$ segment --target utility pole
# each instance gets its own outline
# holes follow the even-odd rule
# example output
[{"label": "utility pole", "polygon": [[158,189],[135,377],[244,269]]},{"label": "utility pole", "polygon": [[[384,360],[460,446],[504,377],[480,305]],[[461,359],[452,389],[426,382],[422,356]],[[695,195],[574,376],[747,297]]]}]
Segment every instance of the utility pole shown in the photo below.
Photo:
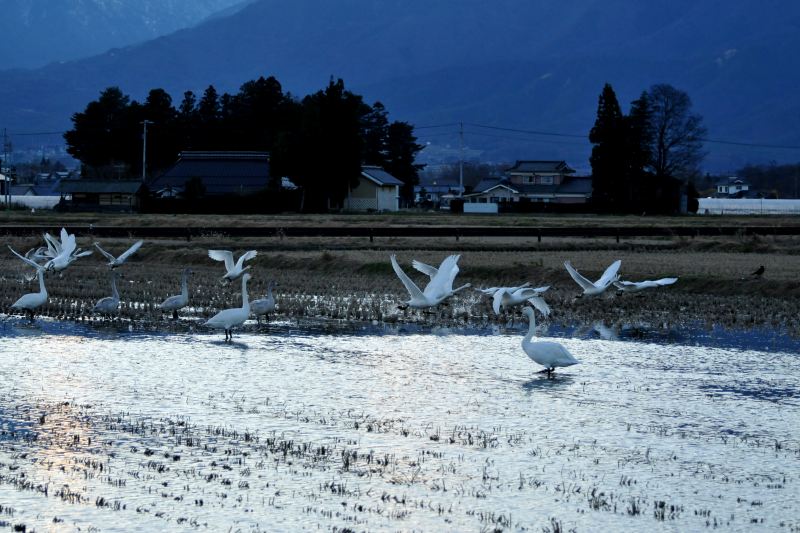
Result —
[{"label": "utility pole", "polygon": [[142,182],[144,183],[146,180],[146,163],[147,141],[147,128],[148,124],[152,124],[153,122],[145,119],[141,123],[143,126],[143,140],[142,163]]},{"label": "utility pole", "polygon": [[464,134],[463,129],[463,122],[460,122],[459,143],[460,160],[459,161],[459,197],[463,197],[464,192],[463,177],[464,151],[464,142],[463,138]]}]

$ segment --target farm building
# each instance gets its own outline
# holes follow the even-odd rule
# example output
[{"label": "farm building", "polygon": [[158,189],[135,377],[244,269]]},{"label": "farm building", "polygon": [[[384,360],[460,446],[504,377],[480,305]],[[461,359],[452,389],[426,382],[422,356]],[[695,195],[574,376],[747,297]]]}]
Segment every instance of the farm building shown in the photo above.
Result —
[{"label": "farm building", "polygon": [[345,200],[345,208],[351,210],[399,211],[399,189],[403,184],[402,182],[378,166],[363,166],[359,181],[355,187],[351,187]]}]

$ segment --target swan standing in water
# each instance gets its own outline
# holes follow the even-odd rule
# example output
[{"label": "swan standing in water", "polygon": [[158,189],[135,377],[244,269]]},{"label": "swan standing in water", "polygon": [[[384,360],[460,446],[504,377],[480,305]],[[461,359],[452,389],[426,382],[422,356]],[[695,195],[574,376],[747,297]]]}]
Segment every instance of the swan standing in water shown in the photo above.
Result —
[{"label": "swan standing in water", "polygon": [[39,282],[39,292],[26,294],[19,298],[15,303],[11,305],[11,308],[23,311],[30,317],[31,322],[33,322],[35,313],[35,309],[47,303],[48,297],[44,282],[44,269],[40,267],[36,269]]},{"label": "swan standing in water", "polygon": [[187,280],[188,275],[192,273],[191,269],[187,268],[183,270],[181,285],[181,293],[178,295],[171,296],[164,300],[159,306],[162,311],[172,311],[172,316],[173,320],[178,320],[178,310],[179,310],[188,305],[189,299]]},{"label": "swan standing in water", "polygon": [[398,306],[402,311],[409,307],[418,309],[422,309],[435,306],[441,303],[447,298],[461,290],[470,287],[468,283],[453,290],[452,285],[454,280],[459,271],[457,263],[461,255],[452,255],[445,258],[438,269],[418,262],[414,266],[420,271],[420,264],[428,270],[421,270],[432,278],[423,291],[406,275],[397,262],[394,253],[390,258],[394,271],[405,287],[411,297],[403,306]]},{"label": "swan standing in water", "polygon": [[251,276],[246,273],[242,275],[242,307],[226,309],[219,312],[202,325],[218,329],[224,329],[225,333],[225,341],[232,340],[232,327],[241,326],[247,319],[250,313],[250,306],[247,291],[247,282]]},{"label": "swan standing in water", "polygon": [[577,297],[588,296],[596,296],[605,292],[611,284],[619,279],[618,272],[621,265],[621,260],[617,260],[608,267],[600,278],[596,282],[592,282],[583,276],[573,268],[570,262],[566,261],[564,265],[570,275],[577,284],[583,289],[583,293]]},{"label": "swan standing in water", "polygon": [[244,262],[257,257],[257,251],[253,250],[248,251],[241,255],[235,264],[233,260],[233,255],[231,251],[223,250],[209,250],[208,254],[210,258],[219,261],[224,261],[226,272],[222,279],[225,281],[231,282],[241,277],[250,266],[243,267]]},{"label": "swan standing in water", "polygon": [[616,281],[612,284],[621,292],[638,292],[650,288],[654,288],[671,285],[677,282],[678,278],[664,278],[652,281],[648,280],[639,282],[621,281]]},{"label": "swan standing in water", "polygon": [[270,321],[269,314],[275,311],[275,300],[272,291],[277,284],[273,279],[268,284],[267,291],[267,296],[264,298],[254,300],[251,304],[251,310],[254,315],[255,313],[259,326],[260,324],[260,316],[265,315],[268,322]]},{"label": "swan standing in water", "polygon": [[118,311],[120,300],[116,282],[117,276],[116,272],[112,271],[111,276],[112,295],[98,300],[93,309],[93,312],[105,315],[110,315],[114,314]]},{"label": "swan standing in water", "polygon": [[117,257],[114,256],[100,247],[99,243],[95,242],[94,245],[102,255],[109,260],[108,266],[112,269],[120,266],[125,263],[126,260],[142,246],[144,240],[140,240],[135,243],[126,251]]},{"label": "swan standing in water", "polygon": [[[522,348],[531,360],[545,367],[543,372],[547,372],[547,377],[551,378],[556,367],[565,367],[580,363],[564,346],[559,343],[547,341],[532,341],[535,333],[535,313],[532,308],[526,306],[523,310],[524,314],[529,317],[529,329],[522,342]],[[549,313],[549,308],[546,308],[547,312],[542,311],[545,316]]]}]

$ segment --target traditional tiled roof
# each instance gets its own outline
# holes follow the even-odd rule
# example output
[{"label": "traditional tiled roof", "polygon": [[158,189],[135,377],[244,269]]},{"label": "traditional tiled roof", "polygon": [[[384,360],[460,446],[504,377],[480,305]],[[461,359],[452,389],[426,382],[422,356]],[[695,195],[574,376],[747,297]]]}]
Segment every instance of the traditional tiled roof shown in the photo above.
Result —
[{"label": "traditional tiled roof", "polygon": [[575,172],[575,170],[568,166],[565,161],[529,160],[517,160],[514,166],[508,169],[507,172],[526,173],[559,173],[570,174]]},{"label": "traditional tiled roof", "polygon": [[205,188],[205,195],[242,195],[255,193],[266,188],[270,178],[269,154],[264,152],[193,151],[181,152],[175,165],[161,176],[153,180],[149,185],[151,190],[160,190],[168,187],[183,188],[190,179],[196,178],[201,180]]},{"label": "traditional tiled roof", "polygon": [[366,177],[381,186],[402,186],[403,182],[391,175],[380,167],[374,166],[362,166],[362,176]]}]

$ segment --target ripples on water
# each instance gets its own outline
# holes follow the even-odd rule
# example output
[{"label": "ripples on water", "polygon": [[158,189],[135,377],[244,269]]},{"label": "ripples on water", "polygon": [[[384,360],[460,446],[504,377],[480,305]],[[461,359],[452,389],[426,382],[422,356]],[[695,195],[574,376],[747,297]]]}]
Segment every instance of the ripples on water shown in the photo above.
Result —
[{"label": "ripples on water", "polygon": [[560,340],[583,362],[546,381],[520,349],[521,332],[476,334],[453,331],[418,332],[374,329],[334,333],[283,324],[236,336],[233,344],[220,343],[219,335],[158,335],[80,328],[41,321],[31,327],[10,319],[0,325],[0,522],[7,526],[120,529],[281,530],[292,529],[411,530],[639,530],[663,525],[675,530],[767,528],[785,530],[799,527],[796,502],[800,500],[800,359],[793,341],[767,335],[748,335],[711,347],[706,337],[684,334],[657,342],[605,340],[634,335],[601,333]]}]

